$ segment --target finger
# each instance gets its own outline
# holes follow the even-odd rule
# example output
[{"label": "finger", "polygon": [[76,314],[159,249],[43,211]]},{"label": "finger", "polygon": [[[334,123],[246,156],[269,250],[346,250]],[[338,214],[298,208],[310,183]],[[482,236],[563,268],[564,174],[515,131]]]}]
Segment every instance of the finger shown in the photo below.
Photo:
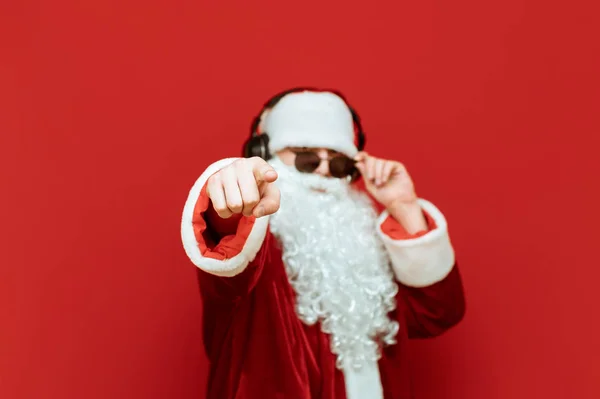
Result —
[{"label": "finger", "polygon": [[278,211],[280,207],[280,192],[278,188],[273,184],[268,184],[266,187],[262,197],[258,204],[254,209],[252,214],[257,218],[265,216],[270,215]]},{"label": "finger", "polygon": [[372,182],[366,178],[366,166],[364,162],[360,162],[354,165],[356,166],[356,167],[359,171],[361,175],[362,175],[366,186],[369,188],[372,186]]},{"label": "finger", "polygon": [[370,182],[374,183],[375,175],[375,158],[371,157],[367,157],[365,161],[366,165],[366,177]]},{"label": "finger", "polygon": [[238,214],[242,212],[243,208],[243,204],[235,168],[231,167],[232,168],[228,167],[222,170],[222,176],[223,184],[225,195],[227,208],[234,214]]},{"label": "finger", "polygon": [[361,161],[355,163],[355,167],[358,169],[362,176],[363,175],[365,174],[365,163]]},{"label": "finger", "polygon": [[355,161],[359,162],[363,161],[368,157],[368,153],[367,153],[363,151],[362,152],[358,152],[356,156],[354,158]]},{"label": "finger", "polygon": [[257,183],[251,170],[246,167],[238,167],[236,171],[239,189],[241,194],[241,198],[243,206],[242,213],[245,216],[251,216],[253,210],[260,200],[260,197]]},{"label": "finger", "polygon": [[397,164],[393,162],[387,162],[383,168],[382,175],[382,184],[386,184],[389,180],[391,176],[393,171],[397,168]]},{"label": "finger", "polygon": [[229,218],[232,214],[226,205],[226,201],[223,187],[220,178],[218,174],[211,177],[208,182],[207,187],[207,194],[211,200],[213,208],[216,212],[221,218],[225,219]]},{"label": "finger", "polygon": [[278,176],[276,172],[271,165],[262,159],[258,157],[252,157],[250,161],[252,172],[255,178],[255,181],[259,184],[266,182],[267,183],[271,183],[275,181]]},{"label": "finger", "polygon": [[387,162],[381,159],[377,159],[375,162],[375,167],[374,165],[375,171],[375,182],[377,186],[381,186],[383,183],[383,171],[384,167]]},{"label": "finger", "polygon": [[366,179],[365,174],[365,166],[364,162],[360,161],[355,163],[355,166],[358,170],[361,175]]}]

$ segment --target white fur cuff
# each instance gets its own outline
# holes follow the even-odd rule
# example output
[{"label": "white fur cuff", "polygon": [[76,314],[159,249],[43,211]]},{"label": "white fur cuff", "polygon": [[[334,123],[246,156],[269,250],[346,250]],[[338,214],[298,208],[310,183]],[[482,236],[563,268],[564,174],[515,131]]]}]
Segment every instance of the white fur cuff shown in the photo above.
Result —
[{"label": "white fur cuff", "polygon": [[423,210],[429,214],[435,222],[436,228],[424,235],[413,239],[399,240],[393,239],[385,234],[381,229],[381,225],[389,215],[388,211],[383,212],[378,220],[378,233],[382,239],[391,259],[392,266],[398,281],[405,285],[415,287],[425,287],[436,283],[444,279],[453,268],[455,261],[454,250],[450,241],[446,219],[439,209],[426,200],[420,199],[419,202]]},{"label": "white fur cuff", "polygon": [[205,255],[210,250],[202,238],[197,237],[194,230],[194,212],[202,190],[209,177],[231,163],[237,158],[228,158],[216,162],[209,166],[196,181],[189,194],[184,207],[181,224],[181,237],[185,252],[194,265],[208,273],[220,276],[234,276],[242,272],[255,257],[261,247],[265,237],[269,221],[269,217],[263,217],[255,220],[242,248],[238,252],[223,260],[216,259]]}]

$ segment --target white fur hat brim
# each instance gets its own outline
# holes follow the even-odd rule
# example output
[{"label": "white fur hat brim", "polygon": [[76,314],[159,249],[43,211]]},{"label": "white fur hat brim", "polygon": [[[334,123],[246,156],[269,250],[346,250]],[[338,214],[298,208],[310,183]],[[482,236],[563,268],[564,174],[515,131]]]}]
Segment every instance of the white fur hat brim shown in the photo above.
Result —
[{"label": "white fur hat brim", "polygon": [[344,100],[332,92],[319,92],[305,91],[286,95],[277,104],[265,117],[263,131],[269,135],[269,151],[273,154],[287,147],[327,148],[344,154],[350,157],[354,157],[358,151],[355,144],[355,133],[352,115]]}]

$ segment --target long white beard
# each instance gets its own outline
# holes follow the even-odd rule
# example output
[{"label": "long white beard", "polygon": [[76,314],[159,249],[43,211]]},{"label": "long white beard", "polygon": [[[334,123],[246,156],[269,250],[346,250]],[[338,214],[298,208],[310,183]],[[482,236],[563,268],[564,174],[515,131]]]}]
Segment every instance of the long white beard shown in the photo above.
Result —
[{"label": "long white beard", "polygon": [[376,233],[376,213],[368,197],[364,194],[352,189],[346,180],[301,173],[274,157],[270,162],[279,175],[276,184],[281,192],[280,210],[271,216],[270,227],[272,232],[282,245],[283,259],[290,282],[297,295],[297,314],[304,323],[311,325],[320,320],[322,331],[331,335],[331,351],[337,356],[336,366],[340,369],[351,367],[358,369],[367,362],[372,363],[381,358],[381,345],[393,345],[400,325],[388,317],[388,313],[396,307],[395,296],[398,291],[384,246]]}]

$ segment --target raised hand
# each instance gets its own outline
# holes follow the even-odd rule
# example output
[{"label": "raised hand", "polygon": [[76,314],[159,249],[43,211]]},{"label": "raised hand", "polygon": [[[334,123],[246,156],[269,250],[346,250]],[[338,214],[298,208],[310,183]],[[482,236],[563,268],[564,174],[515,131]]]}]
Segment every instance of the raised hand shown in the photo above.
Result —
[{"label": "raised hand", "polygon": [[226,219],[235,214],[241,214],[248,216],[262,217],[278,212],[280,204],[280,191],[273,183],[278,177],[276,171],[265,161],[258,157],[238,159],[210,177],[207,183],[207,194],[211,200],[215,211],[222,218]]},{"label": "raised hand", "polygon": [[378,158],[371,156],[365,152],[361,152],[356,156],[357,166],[365,181],[366,187],[373,197],[385,207],[389,207],[394,203],[401,203],[410,204],[416,202],[417,197],[412,179],[404,166],[400,162]]},{"label": "raised hand", "polygon": [[383,205],[394,218],[411,234],[427,229],[427,223],[419,204],[412,179],[402,163],[373,157],[364,152],[360,152],[356,157],[357,163],[356,165],[364,178],[366,187],[369,192],[379,203]]}]

